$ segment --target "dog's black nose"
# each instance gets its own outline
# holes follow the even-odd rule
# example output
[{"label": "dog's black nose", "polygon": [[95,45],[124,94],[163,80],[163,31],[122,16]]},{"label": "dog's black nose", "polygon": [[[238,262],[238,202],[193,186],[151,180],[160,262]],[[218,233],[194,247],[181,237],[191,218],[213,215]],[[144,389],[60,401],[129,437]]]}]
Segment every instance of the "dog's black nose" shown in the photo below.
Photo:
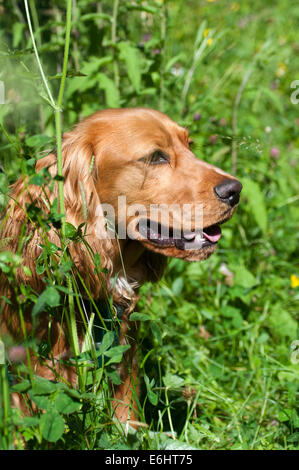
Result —
[{"label": "dog's black nose", "polygon": [[242,189],[242,185],[238,180],[234,179],[225,179],[224,181],[215,187],[214,186],[214,190],[218,198],[225,203],[229,204],[232,207],[236,205],[239,201],[240,195],[240,193]]}]

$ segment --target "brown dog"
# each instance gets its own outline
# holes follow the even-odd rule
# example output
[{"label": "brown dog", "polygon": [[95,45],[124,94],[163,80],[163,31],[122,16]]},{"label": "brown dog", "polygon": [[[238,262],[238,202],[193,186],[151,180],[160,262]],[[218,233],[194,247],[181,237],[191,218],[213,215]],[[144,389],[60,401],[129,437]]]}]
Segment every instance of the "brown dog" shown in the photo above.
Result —
[{"label": "brown dog", "polygon": [[[116,416],[121,420],[136,419],[135,406],[132,395],[137,386],[136,344],[133,340],[136,322],[130,322],[129,317],[136,304],[140,285],[147,281],[156,282],[163,273],[167,257],[181,258],[190,261],[199,261],[207,258],[214,252],[221,234],[220,225],[231,217],[239,200],[239,196],[242,186],[236,179],[219,169],[196,158],[190,149],[189,133],[161,112],[143,108],[129,109],[113,109],[97,112],[76,126],[74,130],[64,135],[62,147],[66,220],[76,227],[86,222],[86,240],[91,250],[83,242],[70,244],[69,249],[78,273],[97,303],[111,295],[116,310],[121,312],[121,324],[120,343],[130,342],[131,346],[118,370],[122,382],[114,391]],[[44,287],[43,277],[36,274],[35,263],[40,254],[44,234],[26,217],[26,204],[34,204],[47,212],[50,205],[58,195],[58,183],[50,189],[28,184],[25,179],[20,179],[12,186],[12,198],[2,230],[2,238],[6,240],[5,250],[16,252],[19,246],[21,233],[26,242],[22,247],[23,263],[31,269],[32,277],[20,267],[16,272],[16,283],[29,284],[40,293]],[[52,380],[57,380],[57,371],[72,385],[76,385],[76,374],[73,368],[64,366],[59,359],[71,356],[65,324],[58,319],[51,320],[50,346],[57,365],[55,374],[49,361],[31,356],[31,363],[35,373]],[[24,333],[19,317],[14,308],[6,302],[1,313],[1,324],[2,334],[8,334],[16,341],[22,341]],[[52,153],[38,161],[36,171],[47,168],[53,177],[57,172],[56,154]],[[35,334],[39,339],[49,340],[48,314],[41,314]],[[15,303],[15,293],[6,277],[1,273],[1,293]],[[100,255],[102,265],[105,269],[101,276],[95,271],[94,259],[89,250]],[[46,235],[51,242],[60,245],[57,230],[53,227]],[[28,334],[32,329],[31,311],[24,317],[24,325]],[[78,336],[81,343],[84,334],[78,323]],[[86,297],[86,292],[82,288],[82,298]],[[114,224],[114,228],[109,228],[109,223]]]}]

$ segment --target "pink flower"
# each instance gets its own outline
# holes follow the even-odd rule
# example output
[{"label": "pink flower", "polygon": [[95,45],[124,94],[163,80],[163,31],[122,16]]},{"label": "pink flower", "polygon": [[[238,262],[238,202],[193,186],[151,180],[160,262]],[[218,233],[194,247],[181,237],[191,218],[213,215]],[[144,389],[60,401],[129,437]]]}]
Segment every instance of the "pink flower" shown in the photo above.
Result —
[{"label": "pink flower", "polygon": [[216,134],[212,134],[214,135],[210,135],[209,138],[209,142],[212,144],[216,144],[218,141],[218,135]]},{"label": "pink flower", "polygon": [[26,359],[26,348],[22,346],[14,346],[10,348],[9,348],[7,352],[9,360],[14,363],[24,362]]},{"label": "pink flower", "polygon": [[193,118],[195,122],[196,121],[199,121],[201,118],[201,114],[197,113],[195,113]]},{"label": "pink flower", "polygon": [[272,147],[270,151],[270,156],[273,158],[277,159],[279,157],[280,151],[278,148],[274,147]]},{"label": "pink flower", "polygon": [[218,122],[218,125],[223,127],[227,125],[227,120],[224,118],[220,118]]},{"label": "pink flower", "polygon": [[144,34],[142,38],[142,42],[144,43],[150,40],[152,36],[150,33],[146,33],[148,34]]}]

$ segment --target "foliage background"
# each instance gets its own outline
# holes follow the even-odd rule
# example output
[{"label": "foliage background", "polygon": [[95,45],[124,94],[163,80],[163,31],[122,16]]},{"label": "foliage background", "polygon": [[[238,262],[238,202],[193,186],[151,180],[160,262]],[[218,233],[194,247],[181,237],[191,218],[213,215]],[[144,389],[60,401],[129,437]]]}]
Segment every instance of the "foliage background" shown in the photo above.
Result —
[{"label": "foliage background", "polygon": [[[83,421],[79,404],[62,421],[56,415],[51,418],[61,432],[49,437],[42,414],[30,421],[23,420],[11,411],[13,418],[9,426],[33,448],[46,448],[51,440],[59,448],[163,448],[242,449],[298,449],[299,419],[296,403],[299,366],[293,343],[298,337],[298,159],[299,104],[291,103],[292,82],[298,78],[298,50],[299,7],[296,1],[279,0],[250,2],[173,0],[100,1],[76,0],[73,4],[73,17],[67,81],[63,104],[63,129],[67,130],[80,119],[106,107],[148,106],[162,111],[189,128],[197,156],[237,175],[244,185],[241,203],[236,215],[223,229],[223,235],[216,255],[201,264],[187,264],[172,259],[162,282],[157,286],[145,285],[137,311],[146,315],[140,337],[141,381],[144,385],[140,401],[148,427],[139,433],[127,436],[102,419],[102,405],[88,397],[76,396],[77,403],[92,403],[92,415]],[[21,175],[34,173],[34,165],[42,150],[55,147],[55,126],[53,109],[49,104],[33,52],[23,2],[0,0],[0,78],[5,84],[5,104],[0,104],[0,206],[5,210],[9,185]],[[42,64],[54,97],[58,94],[64,53],[66,1],[49,1],[29,2],[36,40]],[[23,446],[17,436],[15,446]]]}]

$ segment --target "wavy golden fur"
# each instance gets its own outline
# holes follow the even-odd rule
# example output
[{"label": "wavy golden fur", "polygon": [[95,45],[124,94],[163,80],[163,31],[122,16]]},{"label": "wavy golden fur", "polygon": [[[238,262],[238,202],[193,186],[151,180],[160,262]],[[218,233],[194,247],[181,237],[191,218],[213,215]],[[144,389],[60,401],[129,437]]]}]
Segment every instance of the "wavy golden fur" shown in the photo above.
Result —
[{"label": "wavy golden fur", "polygon": [[[86,240],[93,253],[99,254],[105,271],[100,277],[95,271],[93,258],[84,243],[70,243],[69,250],[80,275],[95,300],[99,300],[107,293],[113,297],[114,304],[121,305],[123,310],[121,342],[128,341],[127,332],[132,346],[124,362],[119,368],[122,384],[114,389],[116,415],[123,420],[127,419],[129,411],[134,421],[134,401],[132,397],[132,388],[137,378],[136,347],[133,340],[135,323],[128,321],[138,299],[138,288],[146,281],[155,282],[162,276],[168,256],[194,261],[205,259],[215,251],[217,244],[215,236],[218,225],[231,217],[237,204],[241,185],[233,177],[195,157],[191,150],[188,132],[162,113],[144,108],[129,109],[112,109],[98,112],[89,117],[63,136],[62,148],[66,221],[77,227],[82,223],[86,223]],[[16,282],[30,285],[39,293],[44,289],[44,278],[36,274],[35,263],[40,254],[44,235],[26,216],[26,204],[35,204],[47,213],[49,205],[58,197],[58,185],[57,180],[51,189],[30,184],[22,177],[11,187],[11,198],[0,237],[5,240],[5,249],[14,252],[21,251],[25,266],[30,268],[32,276],[19,267],[16,273]],[[127,206],[141,205],[147,209],[153,204],[178,205],[189,204],[193,210],[197,204],[203,208],[203,227],[196,227],[193,214],[191,218],[192,231],[207,227],[215,227],[207,233],[204,246],[192,245],[191,249],[185,249],[184,242],[177,243],[172,239],[161,241],[142,236],[137,229],[141,219],[141,214],[119,212],[118,197],[125,197]],[[11,299],[12,306],[5,301],[1,315],[2,334],[8,334],[16,341],[21,341],[23,336],[18,316],[13,306],[15,294],[7,278],[1,273],[1,294]],[[116,225],[122,224],[126,227],[135,227],[134,237],[118,240],[109,236],[104,215],[99,209],[102,204],[109,204],[115,209]],[[51,347],[55,358],[66,357],[70,348],[64,331],[65,327],[59,320],[54,320],[51,327]],[[46,168],[53,177],[57,174],[57,153],[52,153],[38,160],[36,172]],[[32,356],[32,363],[36,373],[49,379],[56,380],[56,376],[47,362]],[[35,333],[39,339],[48,339],[48,325],[47,314],[42,314]],[[75,370],[58,364],[59,371],[70,384],[76,384]],[[59,246],[60,242],[56,227],[52,227],[47,236],[49,240]],[[25,324],[28,332],[32,327],[31,312],[25,315]],[[223,188],[228,183],[236,186],[224,195]],[[173,228],[177,221],[173,215],[170,224]],[[79,331],[79,340],[84,332]],[[214,190],[221,187],[221,191]]]}]

